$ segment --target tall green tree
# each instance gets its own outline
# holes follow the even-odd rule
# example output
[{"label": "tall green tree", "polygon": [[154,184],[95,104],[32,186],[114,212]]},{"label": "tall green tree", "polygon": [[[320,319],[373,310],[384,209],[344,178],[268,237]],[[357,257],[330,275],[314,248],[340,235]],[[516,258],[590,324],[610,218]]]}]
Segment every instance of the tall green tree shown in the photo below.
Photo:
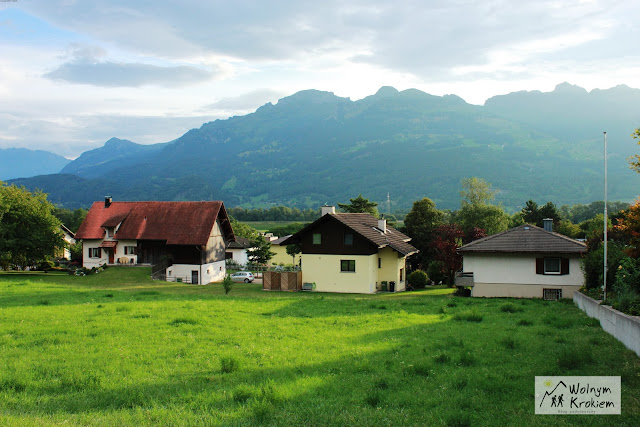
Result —
[{"label": "tall green tree", "polygon": [[276,253],[271,251],[271,243],[265,240],[261,235],[259,238],[251,240],[252,247],[247,250],[248,259],[255,264],[267,264]]},{"label": "tall green tree", "polygon": [[60,227],[60,222],[53,214],[54,207],[47,199],[46,194],[38,191],[32,193],[22,187],[10,186],[0,182],[0,257],[9,263],[22,267],[33,265],[54,255],[55,251],[65,245]]},{"label": "tall green tree", "polygon": [[362,196],[360,193],[359,196],[355,198],[351,198],[349,203],[341,204],[343,203],[338,203],[338,205],[344,212],[349,213],[368,213],[377,218],[379,217],[379,213],[377,207],[378,204],[370,201]]},{"label": "tall green tree", "polygon": [[521,212],[525,223],[535,225],[539,227],[543,227],[545,219],[549,218],[553,220],[554,227],[558,226],[562,217],[555,204],[549,201],[544,206],[540,206],[532,200],[528,200]]},{"label": "tall green tree", "polygon": [[411,244],[420,250],[417,255],[422,265],[426,266],[433,257],[434,251],[432,243],[434,238],[434,231],[442,222],[444,216],[443,212],[438,210],[434,202],[428,198],[424,198],[414,202],[412,208],[405,218],[404,226],[404,230],[408,236],[412,238]]},{"label": "tall green tree", "polygon": [[461,208],[454,216],[454,220],[462,228],[465,233],[469,233],[475,228],[479,228],[485,231],[489,235],[504,231],[508,228],[510,221],[510,217],[500,205],[492,205],[488,203],[495,198],[496,191],[491,189],[491,184],[477,177],[474,177],[461,180],[462,190],[460,191],[461,199]]}]

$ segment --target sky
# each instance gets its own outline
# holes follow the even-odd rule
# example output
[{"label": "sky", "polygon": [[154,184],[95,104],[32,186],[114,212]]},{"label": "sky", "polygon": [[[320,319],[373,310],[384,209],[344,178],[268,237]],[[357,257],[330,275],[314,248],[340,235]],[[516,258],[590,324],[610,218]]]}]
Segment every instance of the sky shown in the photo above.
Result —
[{"label": "sky", "polygon": [[116,137],[144,144],[168,142],[207,122],[253,112],[260,106],[305,89],[319,89],[356,100],[374,94],[381,86],[392,86],[399,90],[415,88],[434,95],[456,94],[469,103],[481,105],[491,96],[523,90],[552,91],[556,85],[565,81],[588,89],[605,89],[621,84],[640,89],[640,1],[560,0],[419,0],[415,1],[345,0],[271,0],[267,1],[169,0],[0,0],[0,148],[18,147],[47,150],[71,159]]}]

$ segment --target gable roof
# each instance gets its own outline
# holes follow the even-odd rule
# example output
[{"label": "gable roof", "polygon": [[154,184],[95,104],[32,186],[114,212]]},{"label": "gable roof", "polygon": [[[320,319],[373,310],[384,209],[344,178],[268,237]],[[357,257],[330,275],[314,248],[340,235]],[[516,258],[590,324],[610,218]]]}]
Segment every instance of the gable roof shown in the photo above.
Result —
[{"label": "gable roof", "polygon": [[587,249],[586,244],[557,233],[546,231],[542,228],[527,224],[477,240],[470,243],[459,248],[458,252],[463,253],[531,253],[578,254],[586,252]]},{"label": "gable roof", "polygon": [[403,255],[408,256],[419,251],[409,243],[411,238],[389,226],[386,227],[386,234],[378,228],[378,219],[371,215],[366,213],[329,213],[324,215],[314,222],[308,225],[298,232],[279,244],[284,245],[294,243],[298,243],[302,234],[314,228],[323,221],[336,220],[352,230],[380,248],[389,247]]},{"label": "gable roof", "polygon": [[103,202],[94,202],[85,219],[76,234],[76,239],[102,239],[105,234],[103,227],[118,227],[114,238],[118,240],[157,240],[164,241],[170,245],[206,245],[215,221],[219,219],[226,240],[234,240],[233,232],[224,206],[221,201],[196,202],[112,202],[109,207],[105,207]]},{"label": "gable roof", "polygon": [[237,237],[236,236],[235,241],[231,242],[227,245],[227,249],[247,249],[252,247],[252,245],[250,239],[242,237]]}]

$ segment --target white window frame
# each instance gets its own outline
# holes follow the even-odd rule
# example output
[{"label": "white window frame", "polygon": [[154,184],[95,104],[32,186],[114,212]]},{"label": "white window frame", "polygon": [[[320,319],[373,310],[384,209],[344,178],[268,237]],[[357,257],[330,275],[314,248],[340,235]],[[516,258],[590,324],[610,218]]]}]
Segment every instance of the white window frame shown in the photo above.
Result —
[{"label": "white window frame", "polygon": [[[101,258],[101,248],[97,247],[98,248],[89,248],[89,258],[92,258],[97,259]],[[95,253],[99,254],[96,257]]]}]

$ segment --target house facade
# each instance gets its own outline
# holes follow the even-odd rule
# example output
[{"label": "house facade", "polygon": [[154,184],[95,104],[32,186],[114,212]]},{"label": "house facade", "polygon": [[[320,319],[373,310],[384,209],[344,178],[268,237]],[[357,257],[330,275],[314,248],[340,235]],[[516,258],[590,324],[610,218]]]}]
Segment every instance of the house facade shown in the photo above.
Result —
[{"label": "house facade", "polygon": [[94,203],[76,234],[76,239],[83,241],[83,266],[87,268],[98,267],[104,264],[111,265],[166,265],[165,274],[168,280],[179,280],[187,283],[204,284],[223,279],[225,274],[225,254],[227,243],[234,240],[233,231],[223,203],[219,201],[205,202],[113,202],[108,196],[104,203],[98,202]]},{"label": "house facade", "polygon": [[235,241],[229,242],[226,248],[225,258],[227,261],[231,260],[236,264],[243,267],[247,265],[249,262],[247,250],[252,247],[250,240],[246,238],[240,237],[236,237]]},{"label": "house facade", "polygon": [[393,281],[393,291],[404,291],[406,284],[406,257],[417,252],[416,248],[409,244],[410,238],[387,225],[385,220],[379,220],[367,213],[335,213],[334,207],[323,207],[323,216],[284,241],[281,245],[297,243],[301,245],[302,282],[315,284],[315,291],[349,293],[373,293],[383,290],[389,290]]},{"label": "house facade", "polygon": [[574,292],[584,285],[584,276],[580,266],[580,259],[586,251],[586,244],[553,232],[549,223],[547,230],[531,225],[526,224],[510,230],[480,239],[461,247],[458,252],[463,256],[463,272],[456,277],[456,286],[470,287],[472,297],[502,297],[555,299],[560,298],[572,298]]},{"label": "house facade", "polygon": [[60,227],[63,234],[63,238],[65,242],[65,246],[57,250],[55,254],[55,258],[63,258],[69,260],[71,259],[71,254],[69,246],[76,244],[75,234],[68,228],[63,223]]}]

